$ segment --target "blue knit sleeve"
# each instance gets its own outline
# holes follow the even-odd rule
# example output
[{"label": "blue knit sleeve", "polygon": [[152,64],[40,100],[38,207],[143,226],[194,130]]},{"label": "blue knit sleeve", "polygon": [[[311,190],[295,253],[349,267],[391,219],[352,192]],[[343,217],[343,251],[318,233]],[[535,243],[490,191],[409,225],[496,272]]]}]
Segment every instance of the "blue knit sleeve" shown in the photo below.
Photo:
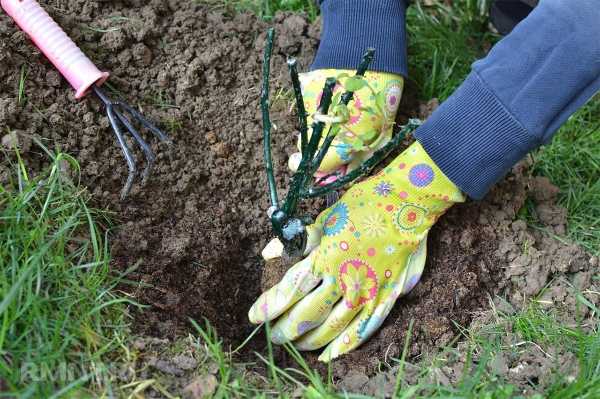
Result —
[{"label": "blue knit sleeve", "polygon": [[600,0],[545,0],[507,36],[492,48],[487,57],[474,63],[471,74],[450,98],[442,104],[415,134],[430,156],[447,176],[468,195],[477,199],[482,198],[493,184],[503,177],[512,166],[532,150],[549,141],[558,128],[579,108],[600,90]]},{"label": "blue knit sleeve", "polygon": [[323,27],[320,44],[311,70],[328,68],[343,69],[356,69],[366,49],[372,47],[376,49],[375,59],[372,65],[371,70],[407,75],[407,54],[405,20],[406,5],[404,0],[320,0]]}]

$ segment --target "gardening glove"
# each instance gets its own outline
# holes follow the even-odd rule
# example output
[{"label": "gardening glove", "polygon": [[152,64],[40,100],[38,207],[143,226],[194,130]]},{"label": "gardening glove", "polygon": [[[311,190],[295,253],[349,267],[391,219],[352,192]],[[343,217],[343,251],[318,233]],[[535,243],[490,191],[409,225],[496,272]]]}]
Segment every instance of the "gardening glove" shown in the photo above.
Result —
[{"label": "gardening glove", "polygon": [[[404,81],[402,76],[383,72],[367,72],[365,76],[368,86],[363,87],[354,93],[354,97],[348,107],[348,114],[344,116],[340,131],[335,138],[316,175],[317,178],[339,171],[342,176],[354,169],[371,156],[373,152],[385,145],[391,138],[394,125],[403,90]],[[356,72],[350,71],[328,69],[309,72],[299,75],[305,106],[308,117],[308,126],[312,126],[313,118],[320,102],[325,81],[329,77],[335,77],[339,80],[334,90],[334,96],[345,91],[344,86],[349,77],[353,76]],[[301,160],[301,152],[291,154],[288,165],[294,173],[298,168]],[[333,177],[322,182],[324,185],[333,181],[338,177]],[[328,131],[331,124],[327,124],[324,130],[324,138]],[[298,149],[300,149],[300,138],[298,138]],[[309,128],[309,139],[311,133]]]},{"label": "gardening glove", "polygon": [[[308,256],[288,270],[281,282],[262,294],[249,311],[251,323],[260,323],[277,319],[272,329],[272,342],[279,344],[291,342],[300,350],[314,350],[327,345],[319,359],[327,362],[361,345],[381,326],[399,296],[407,294],[419,281],[425,264],[427,235],[430,228],[445,211],[456,202],[463,202],[465,198],[458,188],[443,174],[417,141],[413,144],[380,173],[350,188],[338,202],[320,214],[315,224],[308,226]],[[273,240],[262,254],[267,255],[275,249],[281,255],[279,240]]]}]

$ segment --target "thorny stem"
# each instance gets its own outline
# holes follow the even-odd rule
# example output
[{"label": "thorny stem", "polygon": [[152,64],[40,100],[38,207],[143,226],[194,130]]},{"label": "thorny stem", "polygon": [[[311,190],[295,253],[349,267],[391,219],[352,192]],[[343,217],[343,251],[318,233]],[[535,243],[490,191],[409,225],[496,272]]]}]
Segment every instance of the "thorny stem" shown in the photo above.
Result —
[{"label": "thorny stem", "polygon": [[[283,206],[283,210],[287,215],[291,215],[296,210],[301,191],[305,188],[309,180],[313,178],[310,172],[311,162],[321,140],[322,134],[326,123],[315,121],[312,125],[312,134],[310,140],[307,145],[306,152],[306,156],[303,156],[297,171],[294,175],[288,195]],[[323,89],[323,93],[318,110],[322,114],[327,114],[330,106],[334,88],[336,83],[336,78],[328,78]]]},{"label": "thorny stem", "polygon": [[263,86],[261,96],[261,105],[263,124],[263,149],[267,175],[271,204],[275,208],[279,208],[279,202],[273,168],[271,149],[271,123],[269,111],[270,104],[269,101],[269,84],[270,66],[274,35],[274,31],[271,27],[267,33],[266,44],[263,62]]},{"label": "thorny stem", "polygon": [[385,146],[375,152],[369,159],[364,162],[356,169],[344,176],[338,179],[334,182],[322,187],[312,187],[305,191],[301,192],[301,198],[315,198],[326,194],[331,191],[339,189],[358,178],[368,173],[394,149],[397,148],[404,138],[413,131],[420,125],[420,121],[411,119],[407,125],[388,142]]},{"label": "thorny stem", "polygon": [[307,124],[307,114],[301,89],[301,85],[299,79],[297,69],[297,60],[294,58],[289,58],[287,62],[295,96],[301,141],[301,152],[303,157],[307,155],[305,153],[308,141]]},{"label": "thorny stem", "polygon": [[[319,168],[332,143],[336,136],[331,134],[332,126],[330,126],[325,139],[320,149],[312,163],[310,171],[312,176]],[[369,66],[373,60],[375,51],[373,48],[369,48],[363,56],[356,73],[356,76],[364,76]],[[340,102],[345,105],[348,105],[355,93],[351,91],[346,91],[342,96]]]}]

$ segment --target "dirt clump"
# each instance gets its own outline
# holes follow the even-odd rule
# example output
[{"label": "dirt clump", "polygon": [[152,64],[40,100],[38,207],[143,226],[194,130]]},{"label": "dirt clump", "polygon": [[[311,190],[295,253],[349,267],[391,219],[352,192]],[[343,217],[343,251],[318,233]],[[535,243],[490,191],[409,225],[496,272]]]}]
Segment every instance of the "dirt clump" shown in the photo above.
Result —
[{"label": "dirt clump", "polygon": [[261,290],[265,291],[272,287],[280,281],[284,276],[290,265],[285,261],[281,258],[276,258],[265,262],[263,271],[261,277]]},{"label": "dirt clump", "polygon": [[[183,398],[200,399],[212,396],[218,388],[218,382],[219,364],[210,359],[209,351],[196,338],[190,336],[173,340],[150,337],[135,337],[129,359],[119,359],[119,363],[114,365],[112,370],[122,385],[120,393],[125,397],[129,394],[126,389],[132,386],[135,381],[143,380],[150,382],[143,391],[144,398],[159,398],[170,397],[165,393],[170,393]],[[248,379],[255,375],[249,370]]]}]

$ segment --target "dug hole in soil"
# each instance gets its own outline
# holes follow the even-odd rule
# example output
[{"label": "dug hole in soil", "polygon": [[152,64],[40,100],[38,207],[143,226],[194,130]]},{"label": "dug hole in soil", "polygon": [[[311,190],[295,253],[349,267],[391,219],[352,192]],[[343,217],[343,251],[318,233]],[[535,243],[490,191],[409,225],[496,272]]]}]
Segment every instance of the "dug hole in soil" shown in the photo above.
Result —
[{"label": "dug hole in soil", "polygon": [[[47,1],[46,9],[98,65],[112,73],[110,83],[129,101],[166,129],[176,144],[170,151],[150,140],[159,160],[144,188],[138,182],[125,202],[118,200],[128,169],[99,102],[91,97],[77,103],[69,86],[6,15],[0,14],[0,119],[5,144],[17,142],[33,171],[42,169],[48,158],[30,141],[35,137],[76,157],[80,163],[82,182],[92,194],[94,205],[114,211],[120,226],[111,238],[113,266],[121,271],[138,264],[130,279],[141,283],[132,292],[138,301],[152,306],[136,313],[135,333],[170,338],[189,332],[188,318],[209,320],[228,345],[240,344],[254,328],[247,320],[247,310],[260,293],[264,263],[258,254],[272,235],[266,213],[268,202],[261,146],[262,136],[259,103],[262,55],[267,24],[248,14],[234,15],[190,2],[161,1],[97,2],[79,1]],[[429,255],[423,281],[406,297],[399,301],[379,332],[361,348],[335,362],[334,374],[342,376],[350,370],[372,375],[380,362],[399,356],[410,321],[415,320],[410,349],[411,357],[446,345],[459,333],[455,324],[466,327],[483,310],[488,309],[495,294],[508,298],[508,306],[519,307],[551,281],[575,281],[582,290],[592,285],[590,267],[597,263],[576,246],[562,244],[530,229],[515,216],[530,196],[542,223],[559,235],[565,235],[566,213],[554,205],[557,190],[544,179],[530,177],[524,161],[482,201],[454,206],[429,234]],[[272,65],[272,97],[278,88],[289,88],[285,56],[292,55],[308,67],[318,44],[320,28],[297,15],[279,13],[273,21],[277,34]],[[289,179],[285,161],[295,148],[295,119],[285,100],[273,104],[273,149],[278,187],[286,187]],[[569,305],[566,283],[552,291],[550,301]],[[419,116],[414,93],[405,94],[404,114]],[[18,103],[18,88],[21,71],[26,71],[25,102]],[[265,347],[264,336],[255,338],[247,349],[260,350]],[[283,349],[275,351],[282,365],[289,361]],[[309,209],[315,217],[323,206],[317,201]],[[8,165],[3,161],[0,176],[6,180]],[[308,360],[316,366],[315,354],[308,354]]]}]

